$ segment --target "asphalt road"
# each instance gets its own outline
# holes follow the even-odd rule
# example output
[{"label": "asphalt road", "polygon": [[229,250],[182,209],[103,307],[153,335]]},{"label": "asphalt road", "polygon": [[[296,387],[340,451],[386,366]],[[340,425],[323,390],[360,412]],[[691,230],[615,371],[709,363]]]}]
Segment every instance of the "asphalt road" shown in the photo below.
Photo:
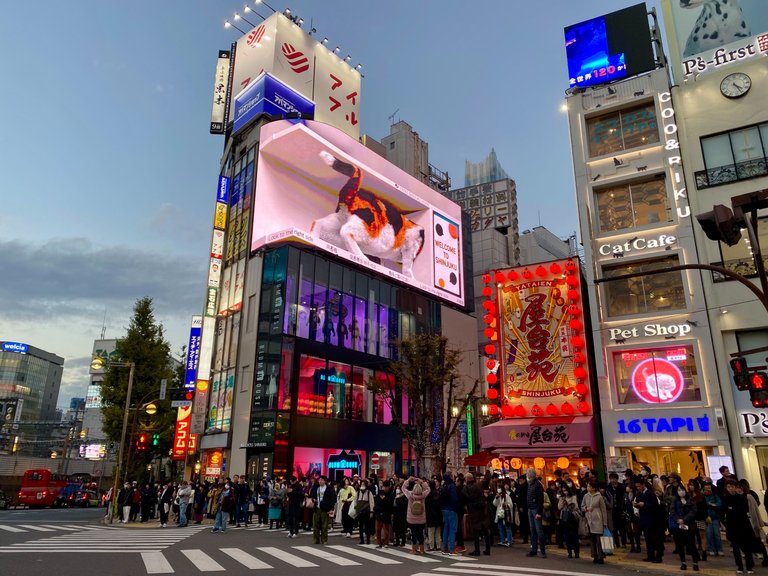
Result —
[{"label": "asphalt road", "polygon": [[[297,539],[288,539],[282,530],[269,531],[259,527],[232,529],[223,534],[210,533],[211,525],[159,528],[157,524],[105,526],[99,523],[104,509],[66,510],[25,510],[0,512],[0,574],[18,576],[49,574],[60,576],[82,576],[89,573],[110,576],[140,576],[154,574],[196,574],[202,572],[228,572],[237,576],[261,570],[261,576],[306,575],[307,570],[314,575],[359,576],[361,571],[373,575],[404,576],[581,576],[585,574],[615,576],[625,572],[648,574],[678,573],[679,565],[669,556],[669,563],[654,566],[610,556],[605,565],[595,566],[588,557],[588,548],[581,560],[567,560],[561,550],[552,549],[547,559],[525,557],[528,546],[519,544],[509,548],[494,547],[490,556],[470,557],[465,556],[449,557],[438,554],[415,556],[408,553],[408,548],[377,549],[373,546],[359,546],[356,539],[342,538],[338,529],[332,532],[327,546],[312,545],[311,533],[301,533]],[[710,570],[708,565],[702,574],[723,574],[722,570]]]}]

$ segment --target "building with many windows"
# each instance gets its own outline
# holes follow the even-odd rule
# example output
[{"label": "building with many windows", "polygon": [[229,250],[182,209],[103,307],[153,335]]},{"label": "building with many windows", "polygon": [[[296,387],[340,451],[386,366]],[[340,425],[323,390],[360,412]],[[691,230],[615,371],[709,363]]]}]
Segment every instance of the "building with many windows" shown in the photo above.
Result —
[{"label": "building with many windows", "polygon": [[594,339],[603,435],[608,469],[618,471],[648,465],[658,474],[677,472],[685,478],[716,474],[720,463],[732,455],[724,416],[717,360],[710,335],[712,318],[704,292],[702,274],[694,270],[666,270],[677,266],[698,263],[696,233],[680,149],[675,105],[666,68],[660,67],[613,83],[572,89],[566,100],[569,119],[578,208]]},{"label": "building with many windows", "polygon": [[[691,43],[694,25],[689,13],[675,2],[663,1],[663,8],[669,44],[671,67],[676,82],[671,91],[677,123],[683,170],[691,212],[695,215],[710,211],[719,203],[731,208],[733,197],[768,190],[768,66],[768,13],[760,0],[745,0],[733,9],[742,12],[736,16],[745,23],[738,36],[720,38],[717,43]],[[722,410],[730,436],[731,470],[748,479],[753,486],[765,486],[768,461],[768,413],[764,404],[752,405],[749,391],[737,391],[728,362],[737,354],[744,356],[751,369],[765,370],[768,341],[768,316],[766,310],[748,289],[722,274],[707,271],[701,274],[708,323],[711,327],[715,364],[708,382],[713,387],[718,384],[722,392]],[[754,259],[754,249],[744,228],[739,242],[732,246],[708,239],[700,227],[694,226],[693,231],[701,263],[721,266],[744,277],[759,286]],[[760,210],[756,230],[764,255],[768,245],[768,211]]]}]

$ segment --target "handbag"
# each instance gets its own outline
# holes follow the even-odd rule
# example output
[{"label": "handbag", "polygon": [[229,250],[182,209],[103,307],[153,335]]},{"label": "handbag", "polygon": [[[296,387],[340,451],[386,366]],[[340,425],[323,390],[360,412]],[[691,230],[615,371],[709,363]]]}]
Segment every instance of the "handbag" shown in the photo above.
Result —
[{"label": "handbag", "polygon": [[305,507],[309,509],[313,509],[315,507],[315,503],[313,499],[309,497],[308,496],[305,500]]},{"label": "handbag", "polygon": [[579,519],[579,528],[578,532],[579,536],[589,536],[591,532],[590,533],[590,528],[589,523],[585,515],[582,515]]},{"label": "handbag", "polygon": [[609,555],[613,555],[614,551],[614,541],[613,536],[611,532],[608,528],[605,528],[603,534],[600,538],[601,546],[604,554]]},{"label": "handbag", "polygon": [[347,513],[350,518],[354,519],[356,518],[358,514],[356,504],[357,500],[353,500],[349,508]]}]

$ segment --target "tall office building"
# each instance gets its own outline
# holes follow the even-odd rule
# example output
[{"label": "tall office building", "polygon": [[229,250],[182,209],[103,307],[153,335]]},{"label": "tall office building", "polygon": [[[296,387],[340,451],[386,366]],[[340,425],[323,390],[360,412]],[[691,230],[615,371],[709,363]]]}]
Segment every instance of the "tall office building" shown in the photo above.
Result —
[{"label": "tall office building", "polygon": [[0,401],[4,402],[7,411],[13,403],[13,421],[56,421],[56,410],[64,362],[64,358],[24,343],[0,341]]},{"label": "tall office building", "polygon": [[465,187],[474,186],[491,182],[509,179],[508,175],[501,165],[497,157],[495,150],[492,148],[488,156],[482,161],[475,163],[465,160]]},{"label": "tall office building", "polygon": [[[745,0],[733,5],[727,13],[711,12],[707,28],[718,32],[718,38],[696,35],[696,18],[703,8],[685,9],[679,3],[664,0],[662,4],[668,40],[670,62],[675,81],[669,98],[665,97],[660,105],[662,112],[673,109],[678,129],[675,133],[665,121],[667,140],[679,141],[680,173],[684,176],[685,192],[692,216],[711,211],[714,205],[732,206],[733,199],[753,195],[766,198],[768,186],[768,84],[768,14],[765,3],[759,0]],[[739,355],[746,360],[751,370],[764,370],[768,337],[766,309],[748,289],[722,273],[702,272],[701,277],[707,304],[701,313],[711,328],[715,364],[707,379],[715,394],[719,382],[722,403],[717,422],[726,421],[731,444],[723,447],[722,451],[734,460],[722,459],[738,476],[747,478],[753,486],[765,486],[768,461],[768,431],[765,393],[758,391],[750,402],[750,391],[738,391],[733,380],[728,361]],[[701,263],[724,267],[759,286],[754,257],[755,251],[745,228],[741,230],[741,239],[732,246],[708,239],[697,224],[692,228]],[[768,247],[767,210],[759,210],[755,230],[764,255]],[[726,26],[726,17],[740,24],[736,29]],[[682,196],[681,183],[675,187]]]}]

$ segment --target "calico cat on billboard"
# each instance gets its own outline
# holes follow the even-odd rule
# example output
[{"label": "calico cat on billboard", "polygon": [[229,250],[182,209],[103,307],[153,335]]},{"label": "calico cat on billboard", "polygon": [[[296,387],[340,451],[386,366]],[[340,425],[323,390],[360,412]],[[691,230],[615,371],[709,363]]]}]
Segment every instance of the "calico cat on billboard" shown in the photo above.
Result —
[{"label": "calico cat on billboard", "polygon": [[279,121],[266,124],[261,130],[255,205],[260,207],[254,215],[252,250],[277,242],[298,241],[315,246],[360,266],[397,280],[456,304],[464,305],[461,242],[461,210],[459,206],[393,165],[338,129],[323,123]]}]

